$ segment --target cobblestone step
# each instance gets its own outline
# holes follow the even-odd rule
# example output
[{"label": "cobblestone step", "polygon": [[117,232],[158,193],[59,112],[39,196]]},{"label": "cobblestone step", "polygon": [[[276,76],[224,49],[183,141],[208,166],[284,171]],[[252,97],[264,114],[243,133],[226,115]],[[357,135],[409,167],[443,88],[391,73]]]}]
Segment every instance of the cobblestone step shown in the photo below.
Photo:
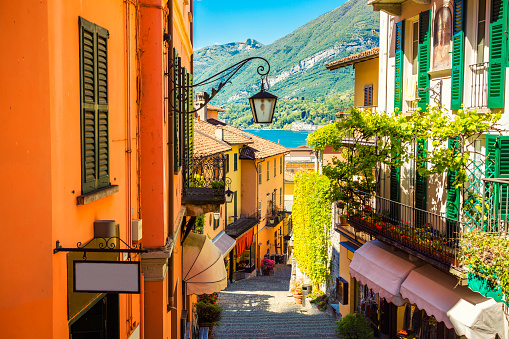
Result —
[{"label": "cobblestone step", "polygon": [[330,315],[312,308],[306,308],[295,304],[292,296],[288,291],[290,276],[290,269],[285,269],[272,276],[261,276],[231,284],[227,289],[219,294],[218,303],[224,308],[220,325],[214,328],[214,339],[239,338],[273,339],[286,338],[307,338],[317,336],[321,339],[336,338],[334,318]]}]

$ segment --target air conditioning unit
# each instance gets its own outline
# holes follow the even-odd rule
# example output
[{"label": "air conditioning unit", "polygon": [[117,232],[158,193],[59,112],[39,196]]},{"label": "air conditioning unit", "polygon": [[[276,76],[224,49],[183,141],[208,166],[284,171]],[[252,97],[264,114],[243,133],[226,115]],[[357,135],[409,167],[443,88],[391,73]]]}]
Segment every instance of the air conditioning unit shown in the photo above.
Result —
[{"label": "air conditioning unit", "polygon": [[138,242],[142,240],[142,219],[133,219],[132,222],[132,241],[134,242]]}]

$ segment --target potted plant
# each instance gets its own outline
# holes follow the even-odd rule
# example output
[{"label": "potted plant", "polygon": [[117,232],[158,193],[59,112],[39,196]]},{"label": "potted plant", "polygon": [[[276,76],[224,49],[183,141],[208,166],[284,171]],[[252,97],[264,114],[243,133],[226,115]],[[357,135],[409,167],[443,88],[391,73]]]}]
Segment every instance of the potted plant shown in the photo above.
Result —
[{"label": "potted plant", "polygon": [[337,320],[336,321],[336,332],[340,338],[347,339],[372,339],[374,334],[367,319],[359,313],[351,313]]},{"label": "potted plant", "polygon": [[265,257],[262,261],[261,264],[261,268],[264,276],[265,275],[270,275],[271,272],[273,272],[275,265],[275,261]]},{"label": "potted plant", "polygon": [[297,279],[299,280],[294,281],[291,288],[291,293],[292,293],[294,298],[295,304],[302,304],[303,295],[302,294],[302,287],[303,283],[302,279]]},{"label": "potted plant", "polygon": [[196,311],[198,319],[198,323],[200,327],[209,327],[209,333],[212,333],[213,327],[218,324],[221,318],[222,308],[218,305],[213,303],[209,303],[205,301],[200,301],[194,304]]},{"label": "potted plant", "polygon": [[215,182],[211,182],[211,184],[212,188],[219,189],[221,189],[225,187],[225,185],[224,181],[213,181]]}]

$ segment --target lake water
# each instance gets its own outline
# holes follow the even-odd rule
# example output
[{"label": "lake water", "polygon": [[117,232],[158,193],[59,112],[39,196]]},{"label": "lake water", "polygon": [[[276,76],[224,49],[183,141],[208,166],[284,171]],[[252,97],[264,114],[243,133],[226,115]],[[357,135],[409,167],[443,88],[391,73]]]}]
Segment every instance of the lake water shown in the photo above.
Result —
[{"label": "lake water", "polygon": [[283,130],[265,129],[261,129],[249,130],[248,128],[247,132],[254,134],[258,136],[266,139],[280,144],[286,147],[297,147],[302,145],[306,145],[306,138],[313,131],[299,131]]}]

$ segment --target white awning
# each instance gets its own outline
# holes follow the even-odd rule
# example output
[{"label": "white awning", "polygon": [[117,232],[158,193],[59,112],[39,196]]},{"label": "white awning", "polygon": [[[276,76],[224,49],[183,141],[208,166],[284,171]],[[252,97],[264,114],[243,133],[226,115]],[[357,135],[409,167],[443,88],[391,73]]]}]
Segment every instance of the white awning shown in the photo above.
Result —
[{"label": "white awning", "polygon": [[406,259],[409,255],[399,251],[393,251],[388,245],[384,244],[377,240],[374,240],[366,243],[356,250],[349,268],[351,276],[361,283],[367,286],[386,300],[398,306],[404,305],[400,292],[401,285],[405,279],[416,266],[416,265]]},{"label": "white awning", "polygon": [[471,290],[467,287],[458,285],[458,279],[429,265],[425,265],[411,272],[401,287],[401,294],[403,298],[407,298],[410,303],[414,304],[420,309],[425,310],[428,315],[433,315],[438,321],[442,321],[449,328],[454,328],[458,335],[464,335],[471,339],[493,339],[497,332],[501,338],[507,338],[504,327],[502,304]]},{"label": "white awning", "polygon": [[206,235],[198,234],[191,232],[183,243],[183,255],[184,259],[183,266],[183,279],[187,284],[187,295],[193,294],[200,295],[205,293],[209,294],[220,291],[227,287],[227,275],[223,258],[223,254],[219,248],[215,246],[212,242]]},{"label": "white awning", "polygon": [[222,231],[215,237],[214,237],[212,241],[214,245],[218,247],[222,253],[223,254],[223,258],[235,247],[236,241],[236,240],[228,235],[223,231]]}]

